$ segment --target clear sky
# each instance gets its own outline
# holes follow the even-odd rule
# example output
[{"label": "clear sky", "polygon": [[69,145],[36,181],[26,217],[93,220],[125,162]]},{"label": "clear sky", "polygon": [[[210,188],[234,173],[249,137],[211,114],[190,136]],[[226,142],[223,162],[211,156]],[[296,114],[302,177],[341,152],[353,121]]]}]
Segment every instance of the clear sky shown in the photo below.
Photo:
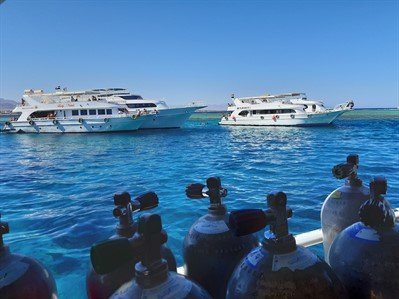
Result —
[{"label": "clear sky", "polygon": [[210,105],[226,103],[231,93],[241,96],[297,91],[306,92],[309,98],[323,99],[330,106],[353,98],[358,107],[398,107],[399,55],[399,1],[187,1],[29,1],[7,0],[0,5],[0,34],[1,49],[0,66],[0,97],[18,100],[25,88],[52,90],[58,85],[65,86],[72,90],[105,87],[125,87],[146,97],[166,100],[171,104],[182,104],[201,99]]}]

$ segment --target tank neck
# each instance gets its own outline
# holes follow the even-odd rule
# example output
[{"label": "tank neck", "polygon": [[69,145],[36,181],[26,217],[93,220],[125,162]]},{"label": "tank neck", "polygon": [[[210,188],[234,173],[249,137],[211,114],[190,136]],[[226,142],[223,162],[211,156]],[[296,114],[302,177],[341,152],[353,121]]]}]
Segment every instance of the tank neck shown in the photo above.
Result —
[{"label": "tank neck", "polygon": [[350,174],[346,183],[350,186],[353,187],[362,187],[363,185],[363,184],[362,180],[358,177],[357,173],[353,173],[351,174]]},{"label": "tank neck", "polygon": [[168,265],[166,261],[162,259],[160,259],[149,266],[145,266],[142,262],[137,263],[135,266],[136,281],[141,287],[146,288],[150,288],[158,285],[166,281],[169,275]]},{"label": "tank neck", "polygon": [[130,208],[127,208],[125,214],[118,217],[118,219],[119,223],[116,225],[116,229],[117,235],[125,237],[132,237],[136,231],[135,223],[133,217],[133,213],[132,213]]},{"label": "tank neck", "polygon": [[124,193],[114,195],[114,202],[115,208],[113,209],[113,213],[114,217],[118,218],[118,222],[116,229],[117,235],[125,237],[131,237],[135,233],[133,215],[132,202],[130,194],[127,192],[122,192]]},{"label": "tank neck", "polygon": [[220,203],[218,204],[210,204],[210,206],[208,208],[208,214],[218,216],[222,216],[226,215],[227,211],[227,209],[225,205]]},{"label": "tank neck", "polygon": [[295,238],[294,238],[292,234],[283,237],[277,238],[279,237],[265,238],[262,242],[262,246],[267,250],[272,253],[277,254],[286,254],[295,251],[297,247]]}]

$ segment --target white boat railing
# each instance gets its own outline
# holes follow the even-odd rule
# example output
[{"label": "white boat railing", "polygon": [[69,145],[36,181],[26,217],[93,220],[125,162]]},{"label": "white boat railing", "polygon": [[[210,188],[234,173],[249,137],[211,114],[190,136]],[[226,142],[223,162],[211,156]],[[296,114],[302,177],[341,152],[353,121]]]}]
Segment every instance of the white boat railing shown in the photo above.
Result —
[{"label": "white boat railing", "polygon": [[[321,229],[317,229],[315,230],[299,234],[294,236],[296,240],[297,245],[302,245],[300,246],[308,247],[320,244],[323,242],[323,238],[322,231]],[[399,209],[394,209],[396,221],[399,221]],[[182,267],[178,267],[177,272],[184,275],[184,268]]]}]

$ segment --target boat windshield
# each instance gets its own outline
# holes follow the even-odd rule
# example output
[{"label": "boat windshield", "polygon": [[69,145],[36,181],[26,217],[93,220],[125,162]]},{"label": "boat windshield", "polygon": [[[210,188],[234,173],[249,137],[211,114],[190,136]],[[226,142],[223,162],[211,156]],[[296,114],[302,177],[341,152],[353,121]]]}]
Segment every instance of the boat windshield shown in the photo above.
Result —
[{"label": "boat windshield", "polygon": [[144,99],[139,95],[128,95],[126,96],[119,96],[123,99],[128,100],[134,100],[141,99],[139,100]]}]

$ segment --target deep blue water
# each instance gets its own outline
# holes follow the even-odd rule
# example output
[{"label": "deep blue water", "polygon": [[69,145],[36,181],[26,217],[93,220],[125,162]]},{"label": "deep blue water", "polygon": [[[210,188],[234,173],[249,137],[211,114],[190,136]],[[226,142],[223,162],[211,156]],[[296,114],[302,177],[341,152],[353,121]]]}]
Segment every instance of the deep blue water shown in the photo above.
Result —
[{"label": "deep blue water", "polygon": [[[9,222],[11,233],[5,236],[5,240],[10,246],[12,251],[32,256],[44,263],[54,274],[61,298],[85,298],[85,275],[89,260],[89,248],[94,242],[107,238],[113,234],[116,221],[112,215],[114,193],[128,191],[134,196],[148,190],[154,190],[160,197],[160,206],[153,211],[161,214],[164,226],[169,235],[169,245],[182,265],[181,251],[182,241],[191,224],[200,216],[206,213],[207,201],[191,201],[185,198],[185,186],[192,182],[203,182],[208,176],[218,175],[229,192],[225,202],[230,209],[265,207],[265,195],[272,190],[281,190],[287,192],[290,207],[294,210],[294,216],[289,223],[293,234],[319,228],[320,210],[324,197],[344,182],[332,178],[331,169],[334,164],[344,162],[348,153],[358,153],[360,157],[360,176],[366,183],[375,175],[386,175],[389,184],[388,197],[394,206],[399,207],[399,113],[362,112],[337,121],[334,126],[314,128],[232,128],[217,126],[217,120],[203,116],[188,122],[183,129],[147,131],[121,134],[31,135],[16,135],[0,134],[0,194],[2,219]],[[320,253],[320,247],[313,250]]]}]

